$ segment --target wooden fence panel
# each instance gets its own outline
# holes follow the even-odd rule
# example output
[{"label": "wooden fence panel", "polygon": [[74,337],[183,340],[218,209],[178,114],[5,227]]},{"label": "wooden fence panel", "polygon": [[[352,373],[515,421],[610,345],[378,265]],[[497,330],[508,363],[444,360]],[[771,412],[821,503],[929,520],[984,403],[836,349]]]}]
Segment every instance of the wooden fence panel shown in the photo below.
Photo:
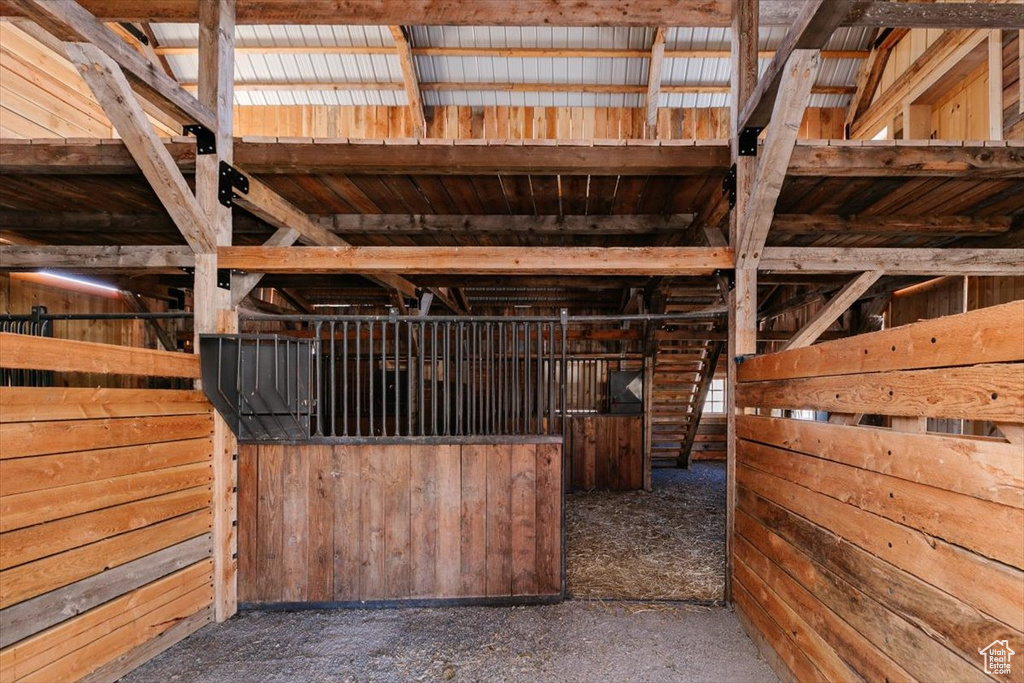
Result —
[{"label": "wooden fence panel", "polygon": [[[213,409],[200,393],[192,390],[90,389],[0,387],[0,664],[0,680],[114,680],[212,620],[212,559],[212,449]],[[188,355],[5,334],[0,342],[0,366],[62,371],[192,377],[198,373],[198,360]]]},{"label": "wooden fence panel", "polygon": [[[773,649],[767,656],[783,678],[838,680],[990,680],[980,650],[999,639],[1018,652],[1024,645],[1024,457],[1021,444],[999,438],[923,433],[782,418],[779,411],[803,409],[877,415],[887,418],[911,417],[995,421],[1014,434],[1024,422],[1024,302],[1018,302],[746,360],[738,369],[737,406],[761,412],[736,416],[737,499],[732,557],[732,587],[744,626],[755,631],[753,640]],[[1024,680],[1019,668],[1005,680]]]},{"label": "wooden fence panel", "polygon": [[569,464],[572,490],[637,490],[643,487],[643,420],[638,416],[587,415],[571,417],[568,422],[568,434],[566,450],[569,455]]},{"label": "wooden fence panel", "polygon": [[[527,442],[514,444],[242,446],[239,471],[260,474],[240,477],[239,512],[240,593],[247,603],[347,603],[351,602],[464,599],[494,600],[557,599],[562,593],[562,480],[560,444]],[[289,476],[293,469],[303,470],[303,476]],[[322,558],[333,557],[329,568]]]}]

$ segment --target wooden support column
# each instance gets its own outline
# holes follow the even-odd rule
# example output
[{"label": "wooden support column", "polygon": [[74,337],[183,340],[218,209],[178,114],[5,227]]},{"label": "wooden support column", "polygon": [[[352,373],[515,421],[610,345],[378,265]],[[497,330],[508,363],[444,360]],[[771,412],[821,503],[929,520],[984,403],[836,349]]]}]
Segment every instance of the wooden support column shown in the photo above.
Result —
[{"label": "wooden support column", "polygon": [[[737,357],[756,353],[757,311],[757,276],[756,267],[735,270],[734,286],[728,297],[727,390],[727,477],[726,600],[732,600],[733,537],[735,524],[736,486],[736,415]],[[734,247],[740,242],[740,227],[743,221],[757,167],[757,157],[739,155],[740,110],[753,94],[757,86],[758,64],[758,0],[736,0],[733,4],[732,30],[731,143],[733,161],[736,165],[736,203],[730,215],[729,230],[729,244]]]},{"label": "wooden support column", "polygon": [[[219,246],[230,246],[232,223],[231,209],[222,205],[218,199],[219,163],[233,163],[233,101],[235,0],[207,0],[199,4],[199,99],[201,104],[214,112],[216,119],[216,154],[198,155],[196,162],[196,197],[208,221],[211,239]],[[237,612],[236,505],[237,468],[235,458],[237,443],[226,422],[217,414],[215,418],[213,441],[213,462],[214,612],[217,621],[225,621]],[[197,254],[193,289],[194,311],[194,328],[198,339],[194,349],[199,350],[198,335],[202,333],[236,333],[238,326],[237,312],[232,306],[230,290],[218,286],[218,258],[216,253]]]}]

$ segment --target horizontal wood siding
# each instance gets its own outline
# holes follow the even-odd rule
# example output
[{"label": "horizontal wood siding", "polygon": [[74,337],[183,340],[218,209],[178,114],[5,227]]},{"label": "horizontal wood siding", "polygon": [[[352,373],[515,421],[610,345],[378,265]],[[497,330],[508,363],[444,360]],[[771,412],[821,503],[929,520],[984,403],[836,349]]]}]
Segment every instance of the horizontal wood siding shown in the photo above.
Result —
[{"label": "horizontal wood siding", "polygon": [[643,422],[641,416],[623,416],[602,415],[573,417],[569,419],[567,447],[571,472],[571,490],[636,490],[643,487],[642,475],[643,459],[642,438]]},{"label": "horizontal wood siding", "polygon": [[726,419],[722,416],[710,416],[706,414],[702,416],[691,452],[691,461],[712,460],[725,460],[726,456],[727,428]]},{"label": "horizontal wood siding", "polygon": [[[425,137],[447,139],[577,140],[600,139],[645,139],[646,110],[641,108],[607,107],[527,107],[505,106],[472,107],[468,106],[428,106]],[[294,105],[290,106],[235,106],[235,135],[372,139],[414,137],[408,107],[361,106]],[[728,139],[729,108],[663,108],[658,111],[657,138],[664,140],[701,140]],[[844,135],[845,110],[841,108],[808,108],[799,136],[806,139],[842,139]]]},{"label": "horizontal wood siding", "polygon": [[993,419],[1018,428],[1024,421],[1024,303],[1017,302],[752,359],[740,365],[737,405],[763,411],[737,416],[736,512],[732,556],[732,587],[742,623],[768,648],[781,677],[802,680],[1024,680],[1024,667],[1012,666],[1010,676],[987,676],[980,650],[998,639],[1019,653],[1024,646],[1024,446],[999,438],[913,432],[772,417],[767,409],[807,409],[900,416]]},{"label": "horizontal wood siding", "polygon": [[513,598],[561,595],[561,583],[561,448],[559,444],[525,444],[423,445],[242,445],[239,464],[239,598],[246,603],[296,603],[468,598]]},{"label": "horizontal wood siding", "polygon": [[[0,388],[0,652],[0,681],[113,680],[210,621],[212,596],[212,406],[196,391],[118,389],[10,388]],[[48,340],[42,370],[59,363],[70,370],[116,371],[115,360],[142,374],[145,367],[131,364],[143,358],[152,365],[188,356],[89,344],[91,356],[81,359],[80,342]],[[0,360],[9,361],[20,340],[6,334]]]}]

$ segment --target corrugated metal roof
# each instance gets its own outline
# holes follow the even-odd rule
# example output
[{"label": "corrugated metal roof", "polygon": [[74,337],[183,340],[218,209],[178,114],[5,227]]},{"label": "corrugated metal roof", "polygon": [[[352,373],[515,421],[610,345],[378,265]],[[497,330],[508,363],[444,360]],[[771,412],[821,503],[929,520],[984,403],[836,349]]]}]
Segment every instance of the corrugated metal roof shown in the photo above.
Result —
[{"label": "corrugated metal roof", "polygon": [[[416,55],[416,64],[421,83],[545,84],[546,91],[515,90],[424,90],[425,105],[633,107],[643,106],[644,96],[638,93],[585,93],[573,88],[563,92],[549,91],[552,84],[602,84],[637,87],[646,85],[649,62],[646,58]],[[648,50],[653,39],[654,28],[626,28],[419,26],[411,28],[412,46],[420,48],[573,49]],[[262,54],[242,51],[236,55],[236,79],[243,83],[402,83],[402,73],[396,54]],[[237,26],[235,43],[241,47],[391,47],[395,43],[387,26],[258,26]],[[314,104],[337,105],[405,105],[406,96],[402,89],[375,90],[311,89],[297,85],[294,89],[236,90],[236,103],[243,105]],[[731,74],[730,60],[719,57],[665,58],[661,83],[668,86],[727,85]],[[668,28],[665,47],[670,51],[728,51],[732,31],[726,28]],[[861,61],[856,59],[824,60],[817,83],[826,86],[854,86]],[[155,24],[151,25],[161,47],[192,47],[199,41],[196,24]],[[728,93],[662,93],[662,107],[719,107],[731,104]],[[867,50],[870,46],[871,30],[848,28],[837,31],[826,48],[833,50]],[[199,73],[196,54],[167,55],[168,62],[180,82],[195,82]],[[760,29],[759,50],[775,49],[786,33],[783,26]],[[850,95],[812,95],[811,106],[846,106]],[[759,66],[763,72],[770,60],[762,59]]]}]

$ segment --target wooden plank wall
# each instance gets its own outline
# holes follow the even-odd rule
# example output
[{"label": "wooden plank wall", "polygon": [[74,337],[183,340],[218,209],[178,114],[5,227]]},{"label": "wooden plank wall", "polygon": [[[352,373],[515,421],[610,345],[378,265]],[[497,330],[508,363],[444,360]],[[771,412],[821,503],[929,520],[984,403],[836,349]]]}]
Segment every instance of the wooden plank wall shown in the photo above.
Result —
[{"label": "wooden plank wall", "polygon": [[703,415],[700,422],[694,444],[692,448],[691,461],[698,461],[725,460],[726,456],[727,425],[725,416],[715,416]]},{"label": "wooden plank wall", "polygon": [[[503,107],[446,106],[428,108],[425,137],[449,139],[549,139],[572,140],[605,139],[644,139],[645,110],[637,108]],[[242,136],[341,137],[378,139],[391,137],[406,138],[413,136],[407,107],[362,106],[344,107],[307,105],[303,106],[240,106],[235,108],[235,135]],[[729,108],[706,108],[702,109],[660,109],[658,117],[658,139],[707,140],[729,138]],[[800,137],[811,139],[843,138],[845,110],[812,108],[807,111]]]},{"label": "wooden plank wall", "polygon": [[[199,391],[92,388],[4,388],[0,388],[0,663],[0,681],[114,680],[210,621],[212,597],[212,408]],[[91,345],[87,352],[63,340],[48,340],[48,344],[68,347],[59,356],[66,361],[86,356],[92,368],[105,362],[110,370],[153,363],[154,355],[166,357],[167,374],[197,378],[199,363],[183,363],[184,354]],[[0,345],[0,365],[43,368],[42,354],[32,352],[40,340],[6,334]]]},{"label": "wooden plank wall", "polygon": [[643,486],[643,421],[642,416],[585,415],[570,417],[568,421],[566,451],[569,455],[569,466],[571,473],[571,490],[640,490]]},{"label": "wooden plank wall", "polygon": [[751,359],[739,366],[737,405],[762,412],[737,416],[737,509],[734,533],[732,590],[739,615],[756,640],[770,645],[782,680],[1021,680],[1022,667],[1009,676],[986,676],[980,650],[995,640],[1007,640],[1012,650],[1024,652],[1024,445],[1001,438],[962,437],[768,417],[772,409],[810,409],[919,418],[983,419],[1005,424],[1008,437],[1020,440],[1024,413],[1024,302],[1017,302]]},{"label": "wooden plank wall", "polygon": [[1024,139],[1024,108],[1021,95],[1021,51],[1024,44],[1021,39],[1021,31],[1008,30],[1003,32],[1003,111],[1004,137],[1008,140],[1017,140]]},{"label": "wooden plank wall", "polygon": [[561,450],[559,443],[480,444],[468,445],[243,445],[239,462],[239,600],[244,603],[335,603],[470,598],[499,601],[538,596],[561,597],[562,515]]}]

